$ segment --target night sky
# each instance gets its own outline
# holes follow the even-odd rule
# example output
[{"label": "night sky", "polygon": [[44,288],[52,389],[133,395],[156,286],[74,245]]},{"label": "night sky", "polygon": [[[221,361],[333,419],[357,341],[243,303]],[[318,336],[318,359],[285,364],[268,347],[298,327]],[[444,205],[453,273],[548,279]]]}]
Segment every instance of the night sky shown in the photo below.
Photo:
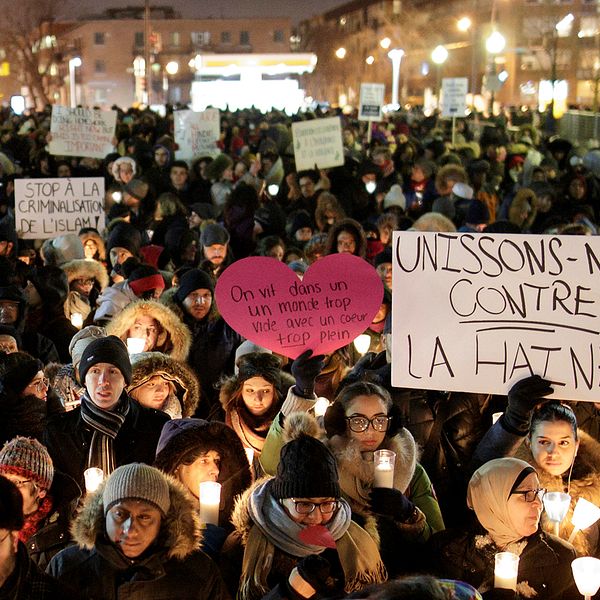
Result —
[{"label": "night sky", "polygon": [[[152,0],[151,4],[171,6],[184,17],[197,18],[246,18],[270,16],[275,17],[290,16],[294,23],[337,6],[344,4],[345,0],[252,0],[227,2],[223,0]],[[71,2],[71,10],[80,16],[100,13],[107,8],[143,5],[143,0],[118,1],[118,0],[80,0],[75,3]]]}]

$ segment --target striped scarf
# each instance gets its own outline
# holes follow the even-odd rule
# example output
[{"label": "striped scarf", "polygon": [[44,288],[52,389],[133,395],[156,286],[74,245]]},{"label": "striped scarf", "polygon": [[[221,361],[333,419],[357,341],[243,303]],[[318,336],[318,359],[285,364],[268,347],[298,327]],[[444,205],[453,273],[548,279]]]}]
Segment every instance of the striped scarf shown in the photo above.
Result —
[{"label": "striped scarf", "polygon": [[81,419],[94,430],[89,450],[87,468],[96,467],[101,468],[106,478],[116,469],[116,463],[113,444],[116,437],[125,420],[130,408],[126,395],[122,396],[114,411],[103,410],[93,403],[86,392],[81,399]]}]

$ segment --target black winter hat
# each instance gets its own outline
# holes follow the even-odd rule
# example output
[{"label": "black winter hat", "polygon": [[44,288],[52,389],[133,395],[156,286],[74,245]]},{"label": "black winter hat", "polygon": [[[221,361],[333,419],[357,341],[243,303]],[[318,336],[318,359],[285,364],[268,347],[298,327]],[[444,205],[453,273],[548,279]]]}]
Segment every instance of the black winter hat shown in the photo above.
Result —
[{"label": "black winter hat", "polygon": [[58,266],[44,266],[42,267],[36,267],[29,273],[28,278],[33,284],[45,304],[52,307],[57,306],[62,306],[66,300],[69,292],[69,286],[66,272]]},{"label": "black winter hat", "polygon": [[138,254],[141,246],[142,240],[140,231],[130,224],[126,222],[122,222],[117,224],[111,231],[107,238],[106,247],[108,252],[115,247],[122,247],[130,251],[134,256]]},{"label": "black winter hat", "polygon": [[205,202],[198,202],[190,205],[189,206],[190,211],[193,212],[201,218],[204,219],[216,219],[216,211],[213,205],[209,203]]},{"label": "black winter hat", "polygon": [[10,531],[20,531],[24,525],[23,508],[23,498],[19,490],[13,482],[0,475],[0,528]]},{"label": "black winter hat", "polygon": [[214,293],[214,281],[208,273],[200,269],[195,268],[189,270],[181,277],[178,288],[175,294],[177,301],[182,303],[190,293],[198,289],[207,289]]},{"label": "black winter hat", "polygon": [[281,384],[281,363],[278,357],[272,354],[261,352],[251,352],[240,357],[237,361],[238,372],[237,376],[239,383],[254,377],[261,377],[278,388]]},{"label": "black winter hat", "polygon": [[202,245],[208,247],[216,244],[223,245],[227,244],[230,239],[230,233],[222,226],[215,223],[211,223],[202,228],[200,241]]},{"label": "black winter hat", "polygon": [[294,439],[283,446],[275,477],[272,483],[271,492],[276,499],[295,498],[308,498],[325,497],[339,498],[341,494],[338,471],[335,458],[325,445],[315,438],[302,433],[298,438]]},{"label": "black winter hat", "polygon": [[121,372],[125,380],[126,384],[130,384],[132,376],[132,368],[128,352],[124,343],[117,336],[110,336],[96,339],[87,346],[82,354],[79,366],[79,375],[81,383],[85,381],[85,377],[89,369],[94,365],[100,363],[108,363],[117,367]]},{"label": "black winter hat", "polygon": [[388,263],[392,263],[392,248],[388,245],[384,250],[376,255],[374,259],[374,266],[376,267]]},{"label": "black winter hat", "polygon": [[0,355],[0,381],[4,389],[20,395],[33,379],[38,372],[43,369],[43,365],[41,361],[25,352],[15,352],[10,354]]}]

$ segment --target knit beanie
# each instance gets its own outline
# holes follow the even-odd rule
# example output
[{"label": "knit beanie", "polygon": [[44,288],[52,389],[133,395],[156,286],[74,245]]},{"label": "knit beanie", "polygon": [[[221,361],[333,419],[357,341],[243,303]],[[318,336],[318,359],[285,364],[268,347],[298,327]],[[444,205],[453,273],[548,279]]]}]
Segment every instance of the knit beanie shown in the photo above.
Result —
[{"label": "knit beanie", "polygon": [[72,338],[69,344],[69,354],[71,355],[73,366],[77,369],[81,360],[82,353],[88,345],[96,339],[106,337],[106,330],[102,327],[91,325],[85,327],[76,333]]},{"label": "knit beanie", "polygon": [[195,268],[188,271],[181,277],[178,288],[175,294],[177,301],[182,303],[189,294],[198,289],[207,289],[212,293],[214,293],[214,282],[210,275],[206,272],[200,269]]},{"label": "knit beanie", "polygon": [[23,506],[23,498],[17,486],[11,481],[4,477],[0,476],[0,528],[10,531],[20,531],[24,525]]},{"label": "knit beanie", "polygon": [[208,247],[216,244],[223,245],[227,244],[230,239],[230,234],[224,227],[216,223],[209,223],[202,230],[200,242],[204,246]]},{"label": "knit beanie", "polygon": [[205,174],[206,177],[211,180],[216,181],[220,180],[225,170],[233,165],[233,161],[228,155],[224,154],[220,154],[215,157],[213,161],[206,167]]},{"label": "knit beanie", "polygon": [[476,199],[472,199],[468,207],[465,219],[465,223],[476,224],[481,224],[488,223],[490,219],[489,210],[485,203]]},{"label": "knit beanie", "polygon": [[145,501],[157,507],[166,516],[171,504],[168,483],[163,473],[157,469],[142,463],[130,463],[117,468],[109,477],[103,490],[103,498],[104,515],[115,504],[127,499]]},{"label": "knit beanie", "polygon": [[276,475],[272,483],[271,492],[276,499],[329,497],[336,498],[341,497],[341,492],[336,461],[331,452],[317,439],[305,434],[301,434],[296,438],[284,445],[282,449]]},{"label": "knit beanie", "polygon": [[0,475],[11,474],[32,480],[42,488],[46,490],[50,488],[53,480],[54,472],[53,462],[46,448],[37,440],[18,436],[6,443],[0,451]]},{"label": "knit beanie", "polygon": [[241,356],[237,362],[238,371],[237,376],[239,383],[243,382],[254,377],[261,377],[278,388],[281,382],[281,363],[278,357],[272,354],[261,352],[252,352]]},{"label": "knit beanie", "polygon": [[39,371],[44,369],[42,362],[25,352],[15,352],[10,354],[0,355],[0,381],[4,389],[16,393],[18,396],[28,386]]},{"label": "knit beanie", "polygon": [[136,228],[127,222],[123,222],[115,225],[108,236],[106,244],[107,250],[108,251],[115,247],[121,247],[130,251],[134,256],[138,254],[142,243],[141,232]]},{"label": "knit beanie", "polygon": [[82,354],[79,366],[79,378],[81,382],[85,381],[86,374],[91,367],[99,363],[108,363],[117,367],[121,372],[125,380],[126,384],[130,384],[132,376],[132,368],[128,352],[126,346],[118,337],[112,335],[106,337],[95,339],[86,347]]},{"label": "knit beanie", "polygon": [[149,187],[147,183],[139,179],[133,179],[123,187],[124,191],[129,195],[139,200],[143,200],[148,193]]},{"label": "knit beanie", "polygon": [[59,266],[72,260],[85,258],[83,243],[77,234],[67,234],[46,240],[42,246],[41,252],[46,265],[50,265]]},{"label": "knit beanie", "polygon": [[213,205],[207,202],[197,202],[189,205],[189,210],[199,216],[202,220],[215,219],[217,214]]}]

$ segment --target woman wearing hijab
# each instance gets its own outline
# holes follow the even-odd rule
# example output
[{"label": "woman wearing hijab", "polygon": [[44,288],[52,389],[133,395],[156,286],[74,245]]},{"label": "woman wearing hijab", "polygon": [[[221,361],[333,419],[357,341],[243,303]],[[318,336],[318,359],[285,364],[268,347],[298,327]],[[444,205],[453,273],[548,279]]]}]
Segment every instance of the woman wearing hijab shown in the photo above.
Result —
[{"label": "woman wearing hijab", "polygon": [[515,458],[501,458],[488,461],[476,471],[469,482],[467,497],[467,504],[474,512],[476,519],[474,527],[466,531],[446,530],[431,537],[427,568],[439,576],[459,579],[471,584],[481,592],[493,595],[494,581],[494,555],[499,552],[511,552],[519,555],[517,594],[522,597],[534,597],[538,600],[564,600],[579,597],[571,572],[571,562],[576,556],[573,547],[558,538],[540,530],[540,519],[543,507],[542,500],[545,490],[540,485],[538,476],[534,468],[526,462]]}]

